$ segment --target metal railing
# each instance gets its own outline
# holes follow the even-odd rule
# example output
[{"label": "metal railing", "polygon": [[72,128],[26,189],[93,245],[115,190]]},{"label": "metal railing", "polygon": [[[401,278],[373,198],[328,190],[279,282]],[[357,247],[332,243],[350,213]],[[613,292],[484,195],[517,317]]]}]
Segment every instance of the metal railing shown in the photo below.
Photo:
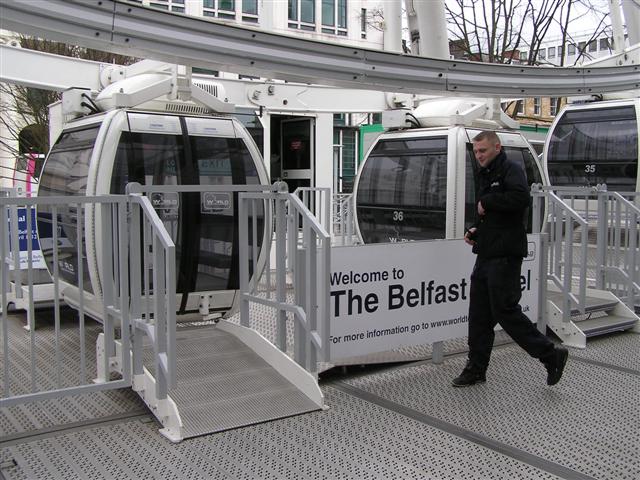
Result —
[{"label": "metal railing", "polygon": [[610,290],[632,310],[636,309],[640,304],[640,209],[634,201],[640,200],[640,194],[636,194],[601,191],[598,195],[597,246],[598,270],[596,280],[596,288]]},{"label": "metal railing", "polygon": [[[26,262],[22,262],[28,276],[32,275],[34,260],[30,239],[34,238],[36,230],[30,211],[37,206],[39,228],[48,231],[47,239],[40,238],[44,258],[51,267],[51,275],[54,286],[53,331],[53,344],[33,327],[27,333],[10,320],[6,308],[2,309],[3,376],[1,406],[8,406],[26,402],[107,389],[131,386],[129,355],[123,356],[120,361],[122,366],[120,378],[112,380],[99,371],[110,371],[112,358],[120,347],[127,352],[129,348],[129,318],[121,312],[126,312],[128,297],[128,244],[126,207],[128,200],[125,196],[87,197],[51,197],[31,198],[21,197],[0,197],[0,216],[8,221],[0,221],[1,282],[0,288],[3,307],[7,307],[10,272],[21,268],[19,253],[20,235],[26,242]],[[96,259],[95,269],[101,273],[103,296],[102,326],[87,324],[84,306],[84,295],[78,295],[77,317],[69,318],[68,312],[62,312],[60,300],[62,293],[60,286],[75,284],[82,293],[86,286],[85,222],[88,216],[101,216],[103,255]],[[86,343],[94,340],[104,355],[94,371],[89,365],[96,360]],[[33,282],[29,280],[29,307],[33,309]],[[78,338],[71,354],[67,345],[71,337]],[[28,354],[28,367],[22,369],[21,358]],[[22,210],[23,220],[17,212]]]},{"label": "metal railing", "polygon": [[531,188],[534,199],[534,229],[540,227],[540,211],[546,198],[548,205],[548,216],[544,227],[549,234],[549,248],[548,277],[565,295],[563,313],[567,316],[568,306],[574,306],[583,312],[582,293],[589,287],[611,291],[632,310],[640,305],[640,212],[639,206],[640,194],[633,192],[608,192],[605,184],[592,187],[546,187],[535,185]]},{"label": "metal railing", "polygon": [[[276,314],[276,325],[275,344],[283,352],[292,353],[295,361],[309,372],[316,373],[318,361],[326,361],[329,357],[329,285],[331,240],[328,232],[297,195],[287,193],[285,184],[277,184],[279,191],[269,193],[240,193],[239,198],[239,237],[246,240],[240,244],[240,288],[241,292],[240,309],[241,326],[251,327],[249,309],[251,302],[273,308]],[[249,241],[256,231],[256,214],[262,207],[268,212],[273,212],[275,229],[273,247],[275,251],[275,299],[261,294],[257,290],[259,266],[255,238]],[[293,320],[293,352],[288,352],[287,335],[287,322],[290,315]],[[293,298],[287,294],[287,276],[289,272],[293,275]]]},{"label": "metal railing", "polygon": [[332,233],[334,241],[334,245],[352,245],[356,243],[355,238],[355,217],[354,213],[355,205],[355,198],[354,194],[336,194],[333,196],[332,221],[333,229]]},{"label": "metal railing", "polygon": [[[541,231],[540,219],[546,200],[547,214],[545,228],[548,234],[547,278],[562,292],[563,298],[561,307],[563,314],[563,322],[569,322],[574,304],[580,312],[584,313],[586,305],[587,271],[587,247],[588,223],[582,216],[554,192],[553,188],[533,184],[531,192],[533,199],[533,232]],[[583,195],[588,196],[592,193],[584,191]],[[575,197],[579,196],[581,192],[574,192]],[[579,241],[575,242],[577,236]]]},{"label": "metal railing", "polygon": [[327,187],[298,187],[293,193],[293,195],[297,196],[301,202],[315,217],[324,230],[331,233],[332,224],[331,223],[331,189]]},{"label": "metal railing", "polygon": [[131,349],[133,362],[134,388],[140,389],[144,386],[143,339],[139,333],[144,333],[151,341],[154,351],[155,400],[166,401],[169,390],[175,387],[177,382],[176,363],[176,256],[174,243],[148,198],[139,194],[130,194],[130,215],[129,219],[131,259],[140,259],[141,265],[130,264],[130,310],[126,313],[126,306],[123,302],[123,316],[127,314],[131,317],[132,331],[132,342]]}]

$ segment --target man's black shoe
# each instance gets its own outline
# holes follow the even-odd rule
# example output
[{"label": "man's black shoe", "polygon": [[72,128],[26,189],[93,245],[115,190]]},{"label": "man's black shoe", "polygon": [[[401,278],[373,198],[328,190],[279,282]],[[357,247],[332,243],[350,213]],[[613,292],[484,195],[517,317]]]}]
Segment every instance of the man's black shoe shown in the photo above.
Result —
[{"label": "man's black shoe", "polygon": [[548,374],[547,381],[547,385],[554,385],[558,383],[562,376],[568,356],[568,349],[562,346],[556,346],[550,357],[545,363]]},{"label": "man's black shoe", "polygon": [[464,387],[473,385],[478,383],[482,383],[486,382],[486,376],[484,372],[477,372],[465,367],[465,368],[460,375],[452,380],[452,386],[457,387]]}]

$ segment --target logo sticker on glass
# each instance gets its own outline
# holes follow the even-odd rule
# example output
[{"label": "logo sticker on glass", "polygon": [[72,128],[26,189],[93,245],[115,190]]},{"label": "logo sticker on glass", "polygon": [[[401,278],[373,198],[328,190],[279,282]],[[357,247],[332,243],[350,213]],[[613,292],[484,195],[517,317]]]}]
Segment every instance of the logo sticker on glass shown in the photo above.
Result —
[{"label": "logo sticker on glass", "polygon": [[151,203],[161,220],[166,221],[174,221],[178,219],[179,196],[177,192],[151,192],[150,197]]},{"label": "logo sticker on glass", "polygon": [[217,213],[222,212],[231,208],[231,198],[229,193],[209,192],[203,192],[202,197],[202,213]]}]

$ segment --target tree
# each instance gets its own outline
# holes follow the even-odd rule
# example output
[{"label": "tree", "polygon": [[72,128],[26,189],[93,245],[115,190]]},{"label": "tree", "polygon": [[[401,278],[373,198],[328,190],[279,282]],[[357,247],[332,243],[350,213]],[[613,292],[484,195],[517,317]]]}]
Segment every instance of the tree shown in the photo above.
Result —
[{"label": "tree", "polygon": [[[49,125],[48,106],[60,99],[59,92],[2,83],[0,87],[0,124],[3,128],[4,135],[0,136],[0,147],[10,158],[14,158],[17,170],[22,168],[21,156],[28,153],[45,154],[49,148]],[[24,36],[19,36],[18,40],[22,48],[101,62],[128,65],[136,61],[134,58],[42,39]],[[6,176],[4,171],[1,176]]]},{"label": "tree", "polygon": [[[606,2],[602,0],[447,0],[446,6],[449,34],[457,51],[470,60],[510,64],[514,62],[531,65],[547,64],[547,58],[540,58],[540,48],[552,32],[560,32],[560,50],[557,56],[560,60],[560,66],[564,66],[566,58],[565,53],[567,46],[576,44],[570,32],[574,25],[579,24],[590,16],[588,24],[593,24],[595,19],[597,25],[592,31],[591,37],[578,52],[575,62],[579,62],[584,59],[588,45],[604,32],[607,27],[608,13],[605,8]],[[518,114],[520,100],[511,101],[505,110],[511,112],[513,117],[527,118]],[[526,58],[522,58],[521,52],[527,52]]]},{"label": "tree", "polygon": [[[571,42],[570,27],[593,15],[598,17],[598,24],[593,33],[593,39],[600,35],[607,26],[605,22],[607,14],[602,7],[607,3],[603,0],[448,0],[446,4],[447,18],[450,38],[456,42],[470,60],[497,63],[511,63],[515,61],[532,65],[544,63],[538,56],[540,47],[553,29],[561,32],[563,46]],[[522,60],[518,57],[520,51],[528,51],[527,58]]]}]

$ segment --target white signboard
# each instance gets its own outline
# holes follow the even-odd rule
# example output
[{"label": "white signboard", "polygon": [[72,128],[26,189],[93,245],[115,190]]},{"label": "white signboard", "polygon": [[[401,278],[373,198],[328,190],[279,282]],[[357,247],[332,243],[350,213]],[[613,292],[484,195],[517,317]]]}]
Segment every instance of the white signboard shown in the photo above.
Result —
[{"label": "white signboard", "polygon": [[[433,241],[381,244],[332,248],[331,295],[330,299],[331,321],[331,356],[332,360],[388,350],[402,346],[427,344],[443,340],[467,336],[468,310],[471,272],[476,258],[471,249],[463,240],[440,240]],[[539,264],[539,235],[529,235],[529,255],[523,262],[521,274],[522,298],[520,304],[525,314],[535,322],[538,314]]]}]

